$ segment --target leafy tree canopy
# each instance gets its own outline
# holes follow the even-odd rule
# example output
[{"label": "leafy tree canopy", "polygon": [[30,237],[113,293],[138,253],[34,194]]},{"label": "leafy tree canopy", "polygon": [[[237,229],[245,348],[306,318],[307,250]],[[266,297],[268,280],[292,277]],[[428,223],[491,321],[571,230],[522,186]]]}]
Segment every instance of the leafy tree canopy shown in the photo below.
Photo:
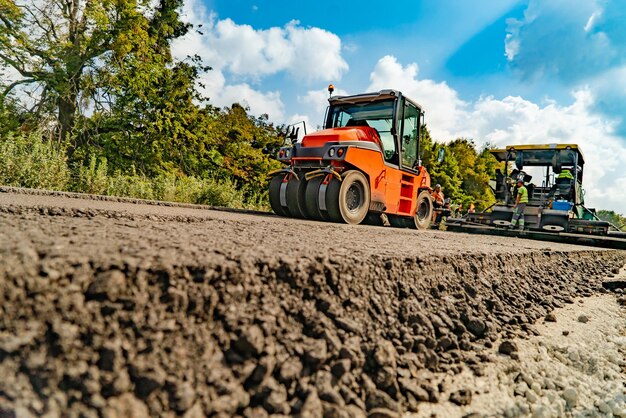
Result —
[{"label": "leafy tree canopy", "polygon": [[626,231],[626,217],[620,214],[613,211],[605,210],[597,210],[596,216],[601,219],[607,221],[611,223],[615,226],[623,231]]},{"label": "leafy tree canopy", "polygon": [[[495,198],[488,182],[493,178],[497,162],[489,152],[490,146],[488,145],[479,152],[472,140],[463,138],[457,139],[447,144],[434,142],[426,126],[423,126],[422,131],[424,149],[423,156],[424,164],[429,171],[432,184],[440,184],[444,191],[445,196],[450,198],[456,204],[462,204],[466,208],[473,202],[478,210],[486,209],[495,203]],[[437,161],[438,156],[441,149],[446,153],[442,162]]]}]

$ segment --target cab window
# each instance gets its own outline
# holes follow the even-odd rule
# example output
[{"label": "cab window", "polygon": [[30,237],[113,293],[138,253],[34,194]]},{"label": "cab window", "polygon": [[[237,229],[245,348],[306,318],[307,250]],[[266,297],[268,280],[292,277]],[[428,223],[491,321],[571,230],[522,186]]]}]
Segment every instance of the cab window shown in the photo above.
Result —
[{"label": "cab window", "polygon": [[376,129],[380,137],[383,148],[384,159],[387,163],[398,165],[398,153],[396,141],[392,133],[394,110],[397,101],[392,99],[374,102],[354,103],[337,104],[332,106],[329,111],[326,124],[326,128],[331,128],[357,126],[368,126]]},{"label": "cab window", "polygon": [[412,168],[416,167],[418,158],[418,133],[420,116],[420,112],[417,107],[405,101],[403,112],[401,135],[400,139],[401,143],[401,150],[402,166],[406,168]]}]

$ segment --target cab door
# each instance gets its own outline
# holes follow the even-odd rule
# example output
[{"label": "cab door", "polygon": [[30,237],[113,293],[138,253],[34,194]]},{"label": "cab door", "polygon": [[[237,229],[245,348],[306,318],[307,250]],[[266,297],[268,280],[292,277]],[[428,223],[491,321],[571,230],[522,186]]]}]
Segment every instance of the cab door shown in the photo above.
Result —
[{"label": "cab door", "polygon": [[416,171],[419,157],[418,153],[420,121],[420,110],[412,104],[404,100],[402,117],[400,120],[400,152],[401,168],[404,170]]},{"label": "cab door", "polygon": [[398,124],[400,160],[400,165],[401,171],[399,172],[400,182],[400,190],[398,204],[398,213],[404,215],[411,215],[414,213],[417,196],[421,181],[418,170],[419,158],[418,154],[419,146],[419,133],[421,112],[416,106],[404,99],[398,116]]}]

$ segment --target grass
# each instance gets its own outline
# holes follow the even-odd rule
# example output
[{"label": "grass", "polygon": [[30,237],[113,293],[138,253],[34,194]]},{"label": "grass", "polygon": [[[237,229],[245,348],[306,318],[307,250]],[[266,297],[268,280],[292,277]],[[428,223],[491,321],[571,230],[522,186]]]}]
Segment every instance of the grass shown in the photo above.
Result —
[{"label": "grass", "polygon": [[42,140],[41,135],[34,133],[23,135],[12,135],[0,140],[0,184],[21,187],[63,190],[67,188],[70,180],[71,174],[67,164],[64,150],[47,141]]},{"label": "grass", "polygon": [[63,148],[42,138],[40,134],[34,133],[25,135],[13,135],[0,140],[0,184],[9,186],[34,188],[146,199],[260,210],[269,210],[267,193],[253,193],[230,179],[201,178],[183,175],[163,174],[156,177],[148,177],[137,173],[127,174],[116,171],[111,174],[106,159],[91,157],[88,164],[70,168]]}]

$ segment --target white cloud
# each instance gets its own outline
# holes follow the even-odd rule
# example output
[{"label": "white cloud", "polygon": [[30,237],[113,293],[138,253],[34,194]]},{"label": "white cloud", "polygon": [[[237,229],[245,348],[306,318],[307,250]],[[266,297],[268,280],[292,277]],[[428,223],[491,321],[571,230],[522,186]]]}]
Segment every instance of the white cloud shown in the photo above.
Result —
[{"label": "white cloud", "polygon": [[225,87],[223,93],[220,97],[221,103],[233,103],[237,102],[250,108],[251,113],[257,115],[264,114],[268,114],[272,120],[284,120],[284,106],[281,100],[279,92],[274,92],[262,93],[255,90],[246,84],[239,84],[237,85],[230,85]]},{"label": "white cloud", "polygon": [[603,11],[597,11],[593,13],[592,13],[584,27],[584,31],[586,32],[590,32],[598,22],[598,21],[602,15]]},{"label": "white cloud", "polygon": [[508,60],[512,61],[519,52],[520,48],[519,32],[520,24],[517,20],[513,19],[509,19],[507,22],[508,32],[505,37],[505,54]]},{"label": "white cloud", "polygon": [[426,120],[434,140],[445,141],[460,137],[472,138],[479,144],[490,143],[496,146],[504,146],[508,144],[553,143],[576,143],[580,145],[586,157],[585,175],[586,201],[592,207],[615,210],[621,213],[626,212],[626,193],[621,192],[626,182],[626,171],[622,170],[623,158],[626,153],[626,141],[616,133],[617,121],[609,119],[593,111],[596,99],[591,89],[585,88],[574,91],[572,103],[565,107],[552,102],[540,105],[519,97],[510,96],[500,99],[488,96],[471,103],[462,101],[455,90],[444,83],[418,79],[418,68],[415,63],[403,67],[394,57],[386,56],[379,61],[371,75],[370,91],[394,87],[423,105],[426,112]]},{"label": "white cloud", "polygon": [[218,66],[238,75],[259,77],[284,71],[289,73],[297,79],[310,82],[319,80],[324,81],[339,79],[349,67],[341,56],[341,41],[338,36],[319,28],[302,28],[297,21],[291,21],[283,28],[275,27],[264,30],[257,30],[248,25],[239,25],[230,19],[216,20],[205,38],[206,45],[217,55]]},{"label": "white cloud", "polygon": [[[297,99],[298,103],[302,106],[302,112],[307,124],[307,130],[310,132],[316,130],[321,129],[323,125],[323,118],[328,104],[329,92],[325,89],[321,89],[317,90],[310,90],[303,96],[298,96]],[[341,96],[350,94],[346,91],[341,89],[335,89],[333,95],[336,96]]]},{"label": "white cloud", "polygon": [[387,89],[394,89],[399,90],[422,105],[426,113],[429,128],[435,137],[444,140],[452,139],[458,131],[457,126],[461,126],[467,104],[460,99],[457,92],[451,88],[444,82],[438,83],[432,80],[418,80],[418,65],[413,63],[403,67],[394,56],[385,56],[379,60],[370,76],[370,84],[367,90],[372,91]]},{"label": "white cloud", "polygon": [[224,76],[221,71],[210,71],[200,76],[199,90],[205,96],[210,98],[210,102],[214,105],[221,106],[231,106],[234,102],[250,108],[251,113],[257,116],[264,114],[268,114],[270,120],[277,121],[285,120],[284,105],[281,99],[280,92],[272,91],[264,93],[254,89],[246,83],[228,85]]},{"label": "white cloud", "polygon": [[341,55],[342,46],[341,39],[331,32],[315,27],[302,27],[299,22],[294,20],[281,27],[272,27],[268,29],[256,29],[249,25],[239,24],[230,19],[219,19],[214,13],[210,13],[201,2],[195,0],[185,3],[182,17],[194,25],[205,24],[201,29],[202,35],[194,31],[172,45],[176,57],[182,57],[193,54],[199,54],[216,69],[229,72],[234,75],[249,77],[253,79],[282,72],[287,72],[297,79],[308,82],[338,80],[348,69],[348,65]]},{"label": "white cloud", "polygon": [[197,26],[197,30],[190,31],[185,37],[174,42],[172,48],[174,56],[178,59],[184,59],[188,56],[198,55],[214,69],[201,76],[201,92],[210,99],[213,104],[220,106],[228,106],[235,102],[250,106],[252,114],[259,115],[267,112],[271,120],[282,122],[286,117],[280,93],[275,91],[262,92],[255,88],[256,84],[265,77],[281,73],[289,74],[301,82],[309,82],[337,80],[348,70],[348,65],[341,56],[342,46],[340,38],[334,34],[319,28],[311,27],[303,27],[296,21],[291,21],[283,27],[274,27],[263,30],[256,29],[249,25],[240,25],[230,19],[221,20],[213,13],[207,10],[203,3],[197,0],[186,2],[183,7],[183,19]]}]

